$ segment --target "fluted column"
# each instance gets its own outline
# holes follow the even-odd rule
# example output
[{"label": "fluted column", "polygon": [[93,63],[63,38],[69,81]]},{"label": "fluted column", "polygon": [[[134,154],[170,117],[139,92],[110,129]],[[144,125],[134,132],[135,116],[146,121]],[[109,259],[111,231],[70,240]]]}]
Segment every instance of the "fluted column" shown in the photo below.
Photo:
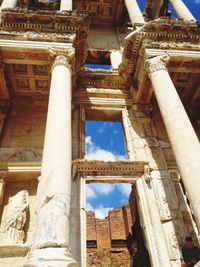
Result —
[{"label": "fluted column", "polygon": [[146,60],[146,64],[145,64],[148,74],[153,86],[154,91],[162,116],[168,135],[182,178],[191,205],[193,209],[196,220],[199,230],[200,230],[200,167],[200,146],[199,141],[189,119],[181,101],[167,70],[166,65],[169,59],[169,55],[164,55],[162,56],[157,56]]},{"label": "fluted column", "polygon": [[71,187],[72,140],[71,133],[71,99],[72,89],[71,78],[72,74],[69,62],[73,56],[73,51],[67,51],[63,54],[56,55],[54,49],[52,52],[54,59],[51,71],[51,82],[46,127],[42,161],[42,169],[37,192],[36,215],[36,224],[35,237],[29,263],[24,266],[45,266],[58,267],[77,266],[77,264],[71,255],[69,239],[70,225],[69,221],[70,213]]},{"label": "fluted column", "polygon": [[181,18],[185,20],[196,20],[193,16],[192,14],[186,6],[182,0],[170,0],[171,3],[174,9],[175,10],[177,15]]},{"label": "fluted column", "polygon": [[125,0],[125,2],[129,15],[132,25],[133,27],[135,23],[145,23],[145,21],[141,11],[138,5],[137,0]]},{"label": "fluted column", "polygon": [[73,5],[72,0],[61,0],[60,5],[60,11],[72,11],[72,3]]}]

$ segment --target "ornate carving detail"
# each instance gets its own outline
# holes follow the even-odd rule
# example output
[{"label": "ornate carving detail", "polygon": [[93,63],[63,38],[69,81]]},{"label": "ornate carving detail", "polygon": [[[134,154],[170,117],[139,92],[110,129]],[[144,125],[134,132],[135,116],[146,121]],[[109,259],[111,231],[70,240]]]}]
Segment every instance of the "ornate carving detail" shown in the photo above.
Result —
[{"label": "ornate carving detail", "polygon": [[34,243],[34,248],[43,248],[51,246],[59,246],[66,247],[69,243],[67,231],[69,231],[69,224],[70,202],[70,198],[63,194],[57,193],[52,197],[46,200],[44,204],[37,213],[37,228],[36,235]]},{"label": "ornate carving detail", "polygon": [[26,214],[28,207],[29,203],[28,192],[29,191],[23,190],[19,192],[14,196],[9,198],[9,202],[7,212],[5,227],[6,230],[4,240],[5,243],[14,244],[21,244],[23,243],[24,235],[23,227],[24,227],[26,220]]},{"label": "ornate carving detail", "polygon": [[164,54],[166,55],[157,56],[147,59],[146,58],[145,64],[145,68],[148,72],[149,77],[151,78],[151,74],[154,72],[161,70],[167,70],[166,65],[170,58],[168,54]]},{"label": "ornate carving detail", "polygon": [[1,164],[3,162],[41,162],[42,156],[42,149],[28,148],[1,148],[0,151],[0,159]]},{"label": "ornate carving detail", "polygon": [[74,55],[75,57],[74,49],[70,48],[71,49],[60,49],[50,48],[49,50],[49,54],[50,56],[53,60],[53,62],[51,70],[52,71],[55,66],[59,65],[63,65],[70,69],[70,71],[72,67],[73,68],[74,63],[73,65]]},{"label": "ornate carving detail", "polygon": [[75,177],[76,173],[79,172],[83,174],[84,175],[99,175],[106,176],[109,171],[109,175],[113,175],[130,176],[134,177],[135,176],[139,177],[139,176],[143,175],[144,171],[144,164],[147,162],[135,161],[125,161],[127,160],[122,161],[118,161],[108,162],[93,160],[75,160],[73,163],[73,177]]},{"label": "ornate carving detail", "polygon": [[[119,68],[119,72],[120,72],[127,83],[131,84],[132,78],[136,76],[138,64],[137,64],[139,56],[142,55],[138,52],[145,48],[147,43],[147,48],[165,49],[184,50],[195,51],[200,50],[199,39],[200,41],[200,29],[195,21],[190,21],[178,20],[166,18],[160,18],[150,22],[141,27],[140,29],[135,31],[126,38],[126,42],[124,52],[123,61]],[[162,46],[164,42],[164,47]]]},{"label": "ornate carving detail", "polygon": [[[170,260],[174,260],[172,261],[179,260],[180,258],[180,253],[179,251],[181,243],[178,242],[177,237],[178,237],[178,235],[181,240],[180,235],[182,237],[184,236],[183,232],[184,234],[183,228],[184,230],[184,226],[181,221],[175,220],[174,221],[170,221],[162,224],[165,236],[167,242],[167,246],[169,254]],[[178,227],[182,227],[182,228],[177,234],[177,230],[180,228]],[[177,265],[180,266],[180,265],[181,264]]]},{"label": "ornate carving detail", "polygon": [[172,181],[168,179],[158,180],[160,179],[152,179],[152,183],[156,199],[157,199],[157,203],[159,207],[160,216],[162,221],[164,221],[177,218],[178,211],[179,205],[174,186]]}]

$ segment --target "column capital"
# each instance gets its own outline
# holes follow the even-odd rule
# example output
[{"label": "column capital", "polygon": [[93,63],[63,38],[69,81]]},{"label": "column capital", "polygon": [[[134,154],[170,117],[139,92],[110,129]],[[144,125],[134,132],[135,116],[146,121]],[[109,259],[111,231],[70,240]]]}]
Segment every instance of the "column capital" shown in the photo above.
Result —
[{"label": "column capital", "polygon": [[151,58],[147,58],[145,61],[144,65],[146,70],[147,70],[149,77],[150,77],[152,73],[160,70],[167,70],[167,67],[166,66],[170,58],[171,57],[167,54],[162,54],[164,55],[155,56]]},{"label": "column capital", "polygon": [[52,71],[55,66],[59,65],[63,65],[72,70],[74,63],[73,61],[75,53],[74,49],[70,48],[71,49],[60,49],[50,48],[49,50],[49,54],[52,62],[51,71]]}]

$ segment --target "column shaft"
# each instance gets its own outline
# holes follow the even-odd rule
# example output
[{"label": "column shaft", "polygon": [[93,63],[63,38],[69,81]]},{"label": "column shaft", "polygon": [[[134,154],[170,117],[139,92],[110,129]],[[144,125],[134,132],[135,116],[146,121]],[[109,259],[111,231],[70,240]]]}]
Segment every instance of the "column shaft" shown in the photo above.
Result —
[{"label": "column shaft", "polygon": [[68,64],[68,59],[63,55],[58,55],[56,58],[52,67],[52,73],[48,109],[43,152],[41,176],[39,178],[36,203],[36,220],[35,237],[33,247],[33,252],[30,256],[30,261],[24,266],[39,267],[42,261],[45,266],[58,267],[77,266],[70,253],[69,235],[70,229],[70,223],[69,219],[70,215],[71,184],[72,142],[71,133],[72,129],[71,124],[71,93],[72,89],[71,80],[71,70]]},{"label": "column shaft", "polygon": [[166,56],[160,56],[152,58],[146,61],[146,64],[156,97],[162,116],[169,138],[182,178],[184,184],[191,204],[195,215],[196,221],[200,231],[200,196],[199,192],[200,184],[200,146],[199,141],[189,119],[181,101],[167,70],[165,66],[167,60],[168,60]]},{"label": "column shaft", "polygon": [[72,11],[72,0],[61,0],[60,7],[60,11]]},{"label": "column shaft", "polygon": [[179,17],[185,20],[196,20],[193,16],[192,14],[183,2],[182,0],[170,0],[170,1],[174,8],[176,12]]},{"label": "column shaft", "polygon": [[111,65],[113,70],[118,70],[118,68],[122,61],[122,55],[120,51],[113,51],[110,53],[110,57]]},{"label": "column shaft", "polygon": [[3,0],[3,1],[0,8],[2,11],[2,9],[11,8],[15,8],[17,4],[17,0]]},{"label": "column shaft", "polygon": [[137,0],[125,0],[125,2],[129,15],[132,25],[133,27],[135,23],[145,23],[144,18],[139,7],[137,3]]}]

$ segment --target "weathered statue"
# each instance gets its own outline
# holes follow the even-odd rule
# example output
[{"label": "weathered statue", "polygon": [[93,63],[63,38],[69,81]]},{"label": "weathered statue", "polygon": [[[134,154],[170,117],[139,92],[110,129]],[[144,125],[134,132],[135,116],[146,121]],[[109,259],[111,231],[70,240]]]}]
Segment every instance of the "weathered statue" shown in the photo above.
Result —
[{"label": "weathered statue", "polygon": [[6,219],[5,226],[6,231],[5,233],[4,242],[11,244],[23,244],[24,234],[23,228],[26,221],[26,215],[29,203],[29,198],[28,191],[24,190],[23,190],[19,192],[14,196],[9,198],[9,200]]}]

